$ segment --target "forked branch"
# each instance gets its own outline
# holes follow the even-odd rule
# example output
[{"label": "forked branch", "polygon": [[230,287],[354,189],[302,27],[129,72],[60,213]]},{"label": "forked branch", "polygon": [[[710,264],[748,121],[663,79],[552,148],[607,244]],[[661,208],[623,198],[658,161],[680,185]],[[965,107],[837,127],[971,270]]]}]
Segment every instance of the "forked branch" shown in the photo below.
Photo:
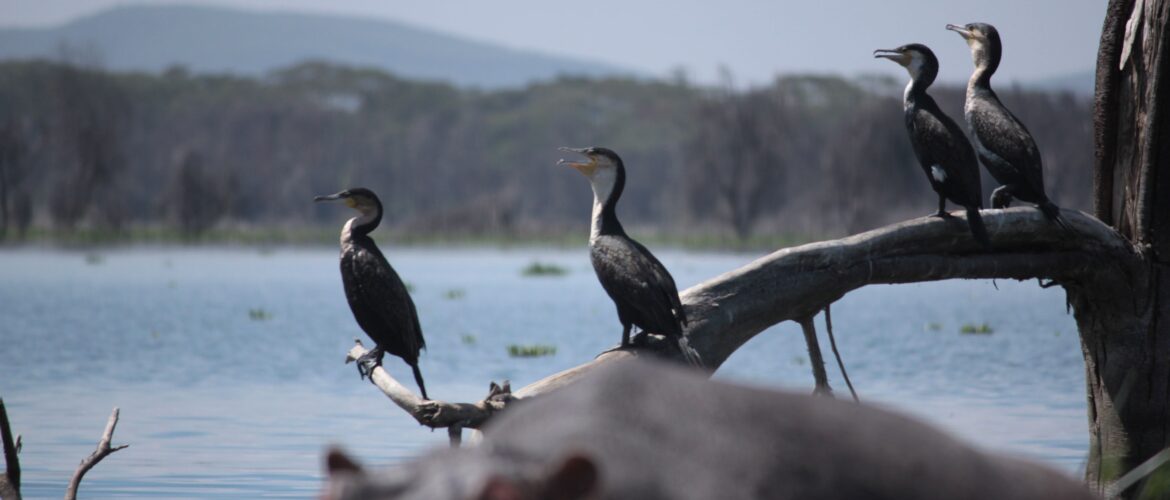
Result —
[{"label": "forked branch", "polygon": [[84,475],[98,463],[107,456],[113,453],[129,446],[130,445],[111,446],[112,436],[119,418],[119,409],[115,407],[110,416],[104,431],[95,451],[81,462],[69,483],[65,496],[65,500],[76,500],[78,488]]}]

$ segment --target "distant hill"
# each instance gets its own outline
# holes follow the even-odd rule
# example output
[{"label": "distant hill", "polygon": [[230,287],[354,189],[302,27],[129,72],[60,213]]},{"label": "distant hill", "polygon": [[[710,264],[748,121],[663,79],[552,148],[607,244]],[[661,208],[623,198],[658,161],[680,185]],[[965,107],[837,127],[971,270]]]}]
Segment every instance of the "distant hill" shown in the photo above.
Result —
[{"label": "distant hill", "polygon": [[131,6],[112,9],[53,28],[33,29],[0,29],[0,60],[59,56],[63,45],[96,55],[105,68],[157,72],[177,64],[195,72],[227,72],[253,76],[309,59],[322,59],[350,65],[376,67],[409,78],[446,81],[458,85],[491,88],[520,85],[561,75],[596,76],[633,73],[611,65],[520,50],[469,40],[392,21],[312,14],[243,11],[216,7],[176,6]]}]

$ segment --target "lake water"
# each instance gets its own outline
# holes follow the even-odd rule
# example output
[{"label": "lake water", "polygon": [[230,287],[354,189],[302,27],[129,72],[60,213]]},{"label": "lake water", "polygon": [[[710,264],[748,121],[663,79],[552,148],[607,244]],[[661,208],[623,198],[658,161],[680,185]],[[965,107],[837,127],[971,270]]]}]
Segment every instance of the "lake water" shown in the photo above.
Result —
[{"label": "lake water", "polygon": [[[113,406],[123,410],[113,443],[131,446],[110,456],[87,474],[80,492],[85,497],[210,498],[303,498],[315,495],[321,480],[321,450],[337,442],[368,464],[393,464],[432,446],[445,446],[446,434],[421,428],[342,361],[354,338],[363,336],[344,302],[335,249],[150,249],[81,252],[29,249],[0,251],[0,390],[16,432],[23,435],[23,488],[26,498],[60,497],[76,464],[93,450]],[[1075,474],[1087,452],[1083,360],[1073,318],[1066,313],[1063,289],[1041,289],[1033,282],[951,281],[939,283],[868,287],[848,295],[832,308],[837,342],[861,398],[923,417],[982,447],[1035,457]],[[585,250],[392,248],[386,253],[413,291],[429,347],[420,365],[433,398],[476,401],[486,394],[488,381],[510,379],[515,388],[588,360],[620,339],[620,328],[613,307],[593,276]],[[798,326],[787,322],[762,333],[728,360],[715,378],[805,392],[813,380]],[[751,261],[756,255],[659,251],[683,289]],[[519,359],[507,356],[508,344],[554,344],[554,356]],[[534,261],[561,265],[570,272],[560,277],[523,277],[520,270]],[[388,355],[386,365],[397,378],[414,387],[406,364]],[[961,325],[985,323],[995,330],[991,335],[960,335]],[[841,398],[848,394],[832,360],[827,363],[832,384]]]}]

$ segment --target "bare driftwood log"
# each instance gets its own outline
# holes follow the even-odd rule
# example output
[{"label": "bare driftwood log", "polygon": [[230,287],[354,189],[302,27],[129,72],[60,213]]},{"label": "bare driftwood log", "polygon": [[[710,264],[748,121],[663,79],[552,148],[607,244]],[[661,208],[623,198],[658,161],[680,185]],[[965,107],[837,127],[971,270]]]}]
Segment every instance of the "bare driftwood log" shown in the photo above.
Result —
[{"label": "bare driftwood log", "polygon": [[[902,283],[961,278],[1050,279],[1062,283],[1089,283],[1117,272],[1136,255],[1130,245],[1108,226],[1085,214],[1066,210],[1062,215],[1075,231],[1066,231],[1047,221],[1037,209],[1026,207],[997,210],[982,211],[996,250],[985,254],[971,238],[962,215],[951,221],[927,216],[841,239],[780,250],[686,290],[680,295],[690,321],[685,333],[708,367],[715,370],[745,342],[772,325],[788,320],[809,323],[815,314],[850,291],[869,284]],[[645,345],[606,351],[590,362],[539,380],[503,398],[493,395],[477,404],[424,401],[380,368],[373,370],[373,382],[390,398],[422,424],[435,428],[454,426],[478,428],[512,399],[531,398],[567,384],[598,366],[627,359],[646,353],[683,361],[671,343],[650,339]],[[822,365],[816,378],[818,391],[828,391]],[[350,361],[366,352],[359,342],[347,355]]]},{"label": "bare driftwood log", "polygon": [[112,412],[109,418],[104,431],[95,451],[83,460],[75,471],[66,491],[65,500],[76,500],[78,488],[83,477],[87,472],[108,455],[125,448],[130,445],[111,446],[112,436],[119,418],[119,409],[115,407]]}]

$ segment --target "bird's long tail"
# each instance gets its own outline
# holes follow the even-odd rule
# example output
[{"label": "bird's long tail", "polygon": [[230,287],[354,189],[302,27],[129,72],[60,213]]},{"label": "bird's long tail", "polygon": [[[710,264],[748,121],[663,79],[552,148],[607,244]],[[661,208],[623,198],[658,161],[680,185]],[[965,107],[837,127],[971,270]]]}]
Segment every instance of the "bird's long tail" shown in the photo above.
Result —
[{"label": "bird's long tail", "polygon": [[697,351],[690,346],[689,343],[684,335],[679,335],[678,342],[679,349],[687,360],[690,365],[697,367],[703,367],[704,365],[702,360]]},{"label": "bird's long tail", "polygon": [[417,362],[409,364],[412,368],[414,377],[419,388],[423,399],[425,400],[429,400],[421,372],[418,366]]},{"label": "bird's long tail", "polygon": [[990,240],[981,216],[978,207],[966,207],[967,218],[970,229],[976,241],[985,247],[990,248],[991,244]]},{"label": "bird's long tail", "polygon": [[1072,227],[1060,216],[1060,208],[1050,201],[1046,200],[1044,202],[1038,205],[1038,207],[1045,216],[1045,217],[1065,230],[1072,231]]}]

